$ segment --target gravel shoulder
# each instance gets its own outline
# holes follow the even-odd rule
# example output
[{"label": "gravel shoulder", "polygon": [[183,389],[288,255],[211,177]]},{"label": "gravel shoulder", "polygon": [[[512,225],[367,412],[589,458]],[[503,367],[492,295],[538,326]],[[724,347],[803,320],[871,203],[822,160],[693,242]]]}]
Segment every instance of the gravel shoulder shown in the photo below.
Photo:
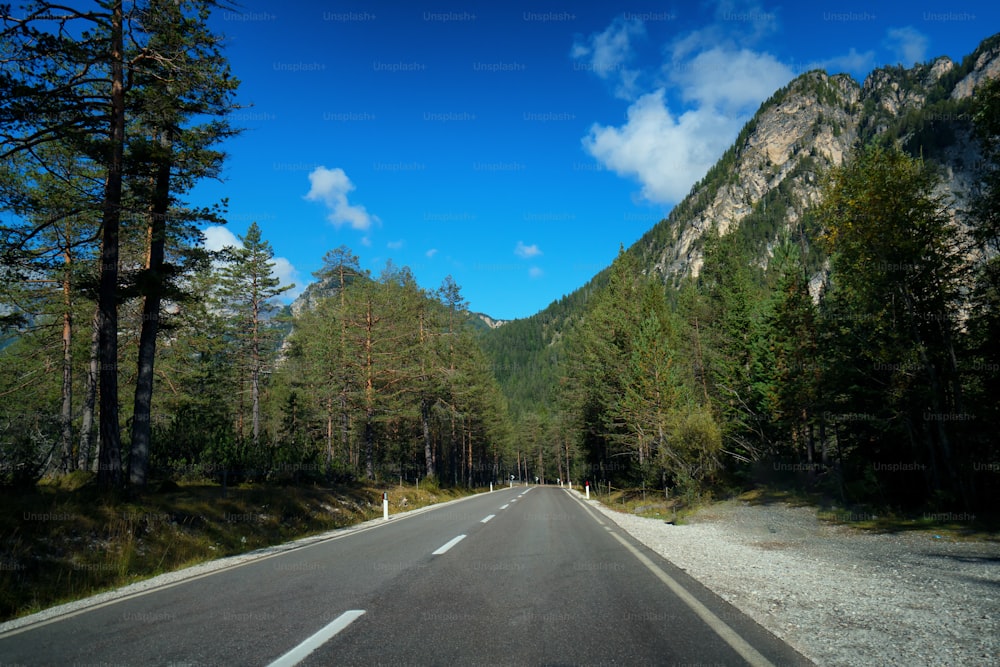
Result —
[{"label": "gravel shoulder", "polygon": [[783,503],[756,505],[730,500],[701,510],[680,526],[611,510],[594,499],[588,502],[654,551],[681,568],[819,665],[1000,665],[1000,543],[956,541],[925,532],[874,534],[818,520],[815,508],[793,507]]}]

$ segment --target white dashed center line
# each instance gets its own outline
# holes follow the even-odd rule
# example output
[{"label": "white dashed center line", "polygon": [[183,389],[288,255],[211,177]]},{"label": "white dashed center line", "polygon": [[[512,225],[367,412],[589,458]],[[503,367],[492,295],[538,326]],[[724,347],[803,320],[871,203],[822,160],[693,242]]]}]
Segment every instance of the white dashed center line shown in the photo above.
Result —
[{"label": "white dashed center line", "polygon": [[308,638],[290,651],[286,653],[270,664],[269,667],[293,667],[304,660],[311,653],[347,627],[355,620],[366,612],[363,610],[350,610],[342,614],[332,622]]},{"label": "white dashed center line", "polygon": [[467,536],[463,534],[456,537],[451,540],[442,546],[432,553],[432,555],[440,555],[445,553],[459,542]]}]

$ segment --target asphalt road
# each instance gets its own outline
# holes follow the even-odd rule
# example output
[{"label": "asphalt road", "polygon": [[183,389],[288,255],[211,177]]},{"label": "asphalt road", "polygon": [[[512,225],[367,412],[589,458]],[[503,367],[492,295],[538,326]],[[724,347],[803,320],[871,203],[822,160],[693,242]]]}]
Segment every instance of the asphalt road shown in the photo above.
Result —
[{"label": "asphalt road", "polygon": [[314,665],[810,665],[805,658],[672,565],[644,547],[579,500],[578,494],[554,487],[514,487],[476,496],[412,516],[403,515],[315,544],[0,635],[0,665]]}]

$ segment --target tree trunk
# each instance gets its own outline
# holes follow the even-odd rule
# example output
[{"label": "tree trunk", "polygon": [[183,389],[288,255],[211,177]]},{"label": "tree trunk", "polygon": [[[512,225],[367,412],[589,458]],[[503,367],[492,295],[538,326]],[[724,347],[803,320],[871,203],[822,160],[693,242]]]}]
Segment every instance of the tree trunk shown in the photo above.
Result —
[{"label": "tree trunk", "polygon": [[96,308],[92,321],[92,328],[89,367],[85,385],[85,394],[83,406],[78,457],[78,468],[82,470],[89,470],[92,460],[92,450],[94,414],[97,395],[99,368],[99,330],[100,312]]},{"label": "tree trunk", "polygon": [[259,380],[261,365],[259,322],[260,315],[258,301],[258,295],[254,294],[252,339],[251,398],[252,422],[252,434],[255,456],[258,450],[260,435],[260,407]]},{"label": "tree trunk", "polygon": [[60,472],[67,473],[75,468],[76,464],[73,454],[72,411],[72,314],[71,281],[72,257],[68,248],[69,238],[67,233],[66,243],[67,247],[64,253],[65,267],[63,282],[63,292],[64,302],[62,344],[62,401],[60,417],[61,425],[61,445]]},{"label": "tree trunk", "polygon": [[367,303],[366,320],[365,359],[366,370],[365,401],[366,406],[364,430],[364,441],[365,471],[367,479],[374,480],[374,430],[373,423],[375,411],[374,406],[375,389],[374,384],[374,364],[373,335],[374,319],[371,300],[370,297]]},{"label": "tree trunk", "polygon": [[123,59],[123,17],[122,0],[115,0],[112,9],[111,34],[111,90],[110,129],[111,148],[104,193],[102,224],[103,229],[99,291],[100,327],[100,433],[101,443],[98,476],[99,485],[104,488],[120,486],[122,481],[120,430],[119,420],[117,359],[118,353],[118,291],[119,233],[121,213],[125,110]]},{"label": "tree trunk", "polygon": [[165,278],[164,271],[166,228],[166,218],[169,206],[171,141],[168,130],[164,130],[160,138],[160,146],[165,152],[159,159],[147,231],[148,247],[146,274],[143,287],[145,291],[138,354],[138,361],[131,436],[131,452],[129,458],[129,480],[131,485],[142,488],[147,485],[151,439],[151,413],[154,378],[154,367],[160,310]]},{"label": "tree trunk", "polygon": [[341,392],[340,398],[341,414],[341,442],[342,444],[341,451],[349,452],[350,442],[350,417],[348,409],[346,390]]},{"label": "tree trunk", "polygon": [[365,473],[368,480],[375,480],[374,469],[374,410],[370,408],[366,410],[365,416],[364,433],[363,437],[364,441]]},{"label": "tree trunk", "polygon": [[812,475],[813,468],[812,466],[815,456],[815,447],[814,442],[809,424],[807,411],[804,407],[800,412],[799,428],[802,432],[802,437],[806,444],[807,456],[807,461],[809,465],[810,475]]},{"label": "tree trunk", "polygon": [[454,411],[454,407],[451,405],[450,432],[450,462],[452,470],[453,484],[458,487],[459,472],[458,451],[456,428]]},{"label": "tree trunk", "polygon": [[566,477],[564,473],[562,458],[557,451],[556,459],[557,465],[557,474],[560,481],[565,481]]},{"label": "tree trunk", "polygon": [[703,356],[700,343],[700,333],[699,329],[698,318],[694,317],[694,322],[696,351],[698,358],[699,373],[701,377],[701,381],[705,403],[705,405],[710,405],[709,396],[707,389],[707,370],[705,367]]},{"label": "tree trunk", "polygon": [[347,324],[346,293],[346,268],[342,262],[339,266],[339,279],[340,321],[341,325],[340,340],[338,351],[338,356],[343,369],[341,380],[339,399],[341,414],[341,451],[347,452],[348,462],[351,466],[354,466],[350,440],[350,421],[348,406],[348,393],[350,380],[347,363],[345,359],[348,333]]},{"label": "tree trunk", "polygon": [[426,373],[426,359],[424,351],[424,346],[427,336],[424,326],[424,310],[421,309],[419,315],[419,337],[421,360],[421,380],[422,390],[425,394],[420,400],[421,423],[424,446],[425,472],[427,477],[434,477],[436,473],[434,461],[433,447],[430,432],[430,403],[426,395],[427,389],[425,385],[427,380]]},{"label": "tree trunk", "polygon": [[427,398],[421,398],[421,421],[424,446],[425,471],[427,477],[434,477],[436,473],[435,469],[431,436],[430,431],[430,407]]},{"label": "tree trunk", "polygon": [[326,462],[328,468],[332,466],[333,458],[333,400],[331,396],[327,400],[327,425]]},{"label": "tree trunk", "polygon": [[563,440],[565,448],[566,472],[566,480],[571,482],[570,465],[570,455],[569,438],[565,432],[563,434]]},{"label": "tree trunk", "polygon": [[473,442],[471,424],[467,430],[467,468],[468,486],[473,488],[473,474],[474,470],[473,453]]}]

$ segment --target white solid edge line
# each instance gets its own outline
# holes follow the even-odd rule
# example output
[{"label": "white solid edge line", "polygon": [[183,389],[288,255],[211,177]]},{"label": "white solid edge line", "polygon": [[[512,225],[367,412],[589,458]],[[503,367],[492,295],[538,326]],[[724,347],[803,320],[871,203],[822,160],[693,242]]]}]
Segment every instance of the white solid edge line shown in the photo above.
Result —
[{"label": "white solid edge line", "polygon": [[627,549],[693,611],[732,648],[751,665],[758,667],[769,667],[773,664],[733,629],[708,609],[678,582],[671,577],[637,549],[616,533],[611,531],[611,535]]},{"label": "white solid edge line", "polygon": [[[279,558],[293,551],[304,550],[390,525],[380,517],[361,523],[328,531],[317,536],[306,537],[261,549],[262,554],[255,556],[253,552],[209,561],[163,574],[125,586],[121,589],[96,594],[82,599],[48,608],[27,616],[0,622],[0,639],[31,631],[122,602],[139,598],[201,579],[273,558]],[[400,520],[407,519],[475,498],[481,493],[463,497],[410,510],[394,515]],[[159,578],[178,577],[183,577],[162,583],[152,583]],[[119,591],[134,588],[138,588],[112,598]],[[222,564],[228,559],[242,559],[237,562]],[[202,570],[196,573],[184,575],[187,570]],[[65,611],[56,611],[62,607],[74,607]]]},{"label": "white solid edge line", "polygon": [[[753,667],[774,667],[772,663],[741,636],[697,599],[686,589],[634,546],[605,525],[606,530],[661,581],[732,648]],[[585,513],[601,523],[591,509],[578,498],[573,498],[584,507]]]},{"label": "white solid edge line", "polygon": [[451,540],[442,546],[432,553],[432,555],[440,555],[445,553],[459,542],[467,536],[463,534],[456,537]]},{"label": "white solid edge line", "polygon": [[338,618],[274,661],[267,667],[292,667],[298,664],[314,651],[348,626],[366,612],[362,610],[351,610],[341,614]]},{"label": "white solid edge line", "polygon": [[481,523],[486,523],[496,516],[495,514],[491,514],[481,520]]}]

